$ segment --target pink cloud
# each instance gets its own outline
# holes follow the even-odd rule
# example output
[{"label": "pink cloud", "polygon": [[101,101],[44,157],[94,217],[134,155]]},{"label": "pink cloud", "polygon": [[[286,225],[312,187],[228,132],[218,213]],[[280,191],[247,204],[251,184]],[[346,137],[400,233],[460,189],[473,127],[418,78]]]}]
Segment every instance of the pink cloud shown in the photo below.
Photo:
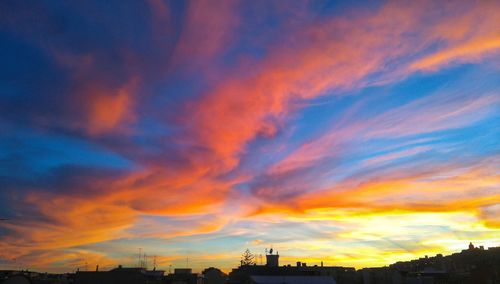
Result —
[{"label": "pink cloud", "polygon": [[[285,123],[287,117],[297,109],[300,102],[326,95],[333,90],[347,90],[373,84],[368,77],[376,73],[407,74],[416,70],[441,67],[452,61],[475,60],[498,48],[495,8],[480,2],[474,10],[462,10],[452,14],[453,6],[419,2],[408,4],[389,3],[373,13],[369,11],[354,12],[349,16],[317,21],[283,35],[284,40],[271,46],[262,60],[250,60],[253,68],[249,73],[246,63],[235,68],[202,95],[190,102],[184,111],[184,136],[174,139],[203,151],[186,151],[187,166],[165,163],[160,166],[145,162],[145,168],[103,186],[98,186],[99,191],[59,194],[40,193],[34,190],[23,196],[26,208],[37,211],[47,222],[26,221],[2,226],[14,232],[13,236],[3,238],[0,247],[4,258],[30,254],[38,250],[57,250],[124,237],[140,215],[183,216],[219,212],[229,197],[241,197],[230,193],[240,177],[221,180],[220,176],[236,168],[249,143],[257,137],[272,138]],[[339,143],[355,136],[365,138],[415,134],[463,125],[462,116],[490,109],[491,105],[498,103],[498,97],[493,94],[465,102],[439,102],[424,100],[381,115],[371,120],[336,126],[331,132],[315,141],[308,142],[271,169],[270,174],[283,173],[312,165],[321,157],[334,154]],[[121,80],[120,87],[102,86],[99,72],[93,73],[96,56],[75,57],[60,51],[60,64],[73,69],[77,99],[72,104],[84,122],[75,124],[75,128],[83,128],[95,136],[119,130],[136,119],[136,105],[140,98],[133,79],[143,82],[145,78],[139,56],[135,57],[124,51],[129,60],[126,80]],[[471,210],[480,206],[489,206],[498,195],[480,197],[472,199],[457,198],[439,206],[428,202],[436,195],[424,193],[417,203],[390,202],[373,204],[392,194],[396,194],[399,188],[416,189],[420,179],[433,176],[421,174],[405,178],[396,178],[356,185],[351,181],[341,187],[297,196],[290,205],[263,204],[262,212],[298,211],[326,207],[343,208],[354,207],[378,210],[389,210],[400,207],[410,210],[456,210],[465,207]],[[227,48],[236,36],[234,28],[240,24],[235,2],[197,1],[190,3],[180,39],[173,52],[172,65],[159,70],[175,69],[185,64],[194,69],[202,65],[207,77],[212,78],[210,66]],[[499,182],[497,177],[477,169],[468,176],[458,176],[428,185],[441,193],[456,180],[464,181],[463,190],[472,191],[476,180]],[[185,229],[184,234],[194,234],[217,231],[229,220],[222,218],[209,223],[193,222],[192,227]],[[170,22],[168,8],[156,1],[150,1],[156,18],[153,29],[157,31]],[[423,52],[430,44],[441,40],[447,41],[444,48],[432,53]],[[417,108],[423,115],[417,118],[405,116],[407,110]],[[473,20],[458,23],[461,29],[456,30],[454,24],[463,17]],[[420,57],[417,61],[408,61],[407,57]],[[178,231],[170,236],[184,235]],[[467,28],[474,22],[476,29]],[[243,206],[245,212],[254,209]],[[396,154],[385,159],[398,158]],[[421,148],[412,153],[426,150]]]}]

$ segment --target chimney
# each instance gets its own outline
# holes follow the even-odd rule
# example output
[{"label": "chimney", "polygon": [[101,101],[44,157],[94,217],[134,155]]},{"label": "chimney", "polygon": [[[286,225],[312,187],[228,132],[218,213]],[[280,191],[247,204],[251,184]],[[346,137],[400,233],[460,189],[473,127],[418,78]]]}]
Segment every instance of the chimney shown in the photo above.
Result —
[{"label": "chimney", "polygon": [[306,263],[302,263],[302,266],[305,267],[308,265]]},{"label": "chimney", "polygon": [[99,269],[99,265],[96,265],[96,272],[100,271],[97,269]]},{"label": "chimney", "polygon": [[301,262],[297,262],[297,267],[300,267],[301,266]]}]

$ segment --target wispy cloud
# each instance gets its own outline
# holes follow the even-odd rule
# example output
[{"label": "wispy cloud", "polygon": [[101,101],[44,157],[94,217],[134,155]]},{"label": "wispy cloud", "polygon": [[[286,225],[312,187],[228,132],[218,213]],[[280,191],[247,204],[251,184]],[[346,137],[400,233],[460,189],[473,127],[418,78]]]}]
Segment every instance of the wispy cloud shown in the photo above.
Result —
[{"label": "wispy cloud", "polygon": [[[192,252],[194,242],[204,248],[197,266],[218,261],[228,270],[244,244],[258,248],[278,242],[289,257],[304,257],[316,262],[320,257],[341,265],[385,264],[392,256],[403,259],[428,252],[449,251],[469,236],[485,243],[498,242],[497,202],[499,197],[498,158],[498,77],[486,62],[499,56],[498,3],[385,3],[372,6],[327,9],[316,4],[251,3],[234,1],[173,3],[153,0],[114,7],[91,2],[65,4],[6,2],[0,4],[0,36],[5,44],[0,92],[0,213],[12,220],[0,223],[0,260],[13,268],[20,261],[40,269],[63,270],[81,266],[82,261],[111,266],[130,258],[137,248],[165,243],[161,264],[183,262],[182,249]],[[308,238],[304,250],[296,249],[296,240],[285,238],[285,230],[297,238]],[[347,251],[332,258],[330,251]],[[424,219],[434,221],[422,227]]]}]

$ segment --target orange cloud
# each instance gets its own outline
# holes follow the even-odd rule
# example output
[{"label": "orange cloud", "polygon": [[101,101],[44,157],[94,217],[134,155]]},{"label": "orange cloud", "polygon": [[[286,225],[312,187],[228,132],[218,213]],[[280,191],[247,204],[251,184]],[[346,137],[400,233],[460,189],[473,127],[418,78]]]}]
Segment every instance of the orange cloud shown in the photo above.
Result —
[{"label": "orange cloud", "polygon": [[484,56],[491,52],[500,50],[500,36],[496,38],[492,38],[480,39],[460,45],[445,49],[435,54],[433,54],[413,63],[410,67],[411,69],[420,70],[434,70],[441,66],[454,62],[462,62],[464,63],[480,61]]},{"label": "orange cloud", "polygon": [[[298,108],[297,102],[322,96],[333,90],[355,88],[378,83],[367,78],[376,73],[387,73],[388,78],[421,69],[438,68],[452,62],[476,59],[498,48],[498,18],[492,7],[479,3],[475,10],[459,12],[431,23],[424,19],[449,12],[453,5],[436,7],[431,3],[417,3],[407,4],[389,3],[374,13],[364,12],[317,22],[297,29],[272,46],[261,61],[252,62],[254,69],[249,75],[246,64],[235,68],[223,80],[212,82],[215,87],[208,90],[201,99],[188,104],[185,122],[188,134],[178,140],[187,140],[202,151],[188,154],[189,165],[180,168],[166,163],[158,167],[144,162],[145,169],[85,192],[54,194],[32,191],[25,198],[25,205],[40,215],[40,220],[25,220],[1,225],[15,234],[3,238],[0,247],[2,258],[24,257],[40,250],[63,250],[131,235],[130,229],[141,215],[188,216],[219,213],[239,178],[223,179],[222,175],[236,168],[249,143],[257,137],[272,138],[284,125],[285,118]],[[300,195],[286,204],[263,203],[255,214],[273,214],[306,215],[311,211],[323,209],[353,209],[359,214],[400,210],[422,212],[473,211],[490,226],[498,225],[489,209],[500,197],[496,187],[500,182],[498,174],[479,168],[441,179],[428,172],[401,177],[387,177],[358,184],[353,180],[336,187]],[[216,55],[224,51],[234,35],[234,28],[239,22],[233,4],[197,1],[189,4],[184,30],[174,52],[172,68],[178,68],[183,62],[194,61],[194,65],[213,61]],[[483,110],[485,106],[498,101],[493,95],[464,106],[458,103],[444,119],[440,108],[432,108],[428,117],[407,118],[404,125],[391,124],[399,118],[404,109],[387,114],[372,121],[336,131],[319,142],[310,142],[274,169],[274,173],[282,173],[311,164],[325,153],[323,146],[335,145],[337,137],[345,138],[376,124],[386,126],[380,131],[373,131],[366,134],[375,137],[389,134],[404,135],[427,129],[440,129],[451,126],[448,119],[466,112]],[[84,88],[86,125],[81,126],[94,136],[122,130],[135,119],[135,109],[138,98],[137,83],[145,79],[130,80],[116,89],[93,85],[78,76],[82,83],[92,86]],[[196,222],[190,227],[160,236],[169,237],[218,231],[229,221],[224,217],[210,222]],[[158,21],[155,29],[169,21],[162,22],[170,13],[162,3],[151,1]],[[434,53],[423,52],[430,44],[441,40],[446,40],[445,46]],[[63,258],[80,259],[79,255],[72,257],[63,254],[54,256],[53,262]],[[90,56],[82,56],[86,68],[95,60]],[[406,62],[405,57],[423,54],[417,61]],[[61,60],[76,68],[78,64],[63,56]],[[255,209],[252,205],[231,217],[236,218],[244,211]],[[467,28],[474,22],[477,29]],[[412,153],[426,150],[421,147]],[[464,18],[474,21],[459,21]]]},{"label": "orange cloud", "polygon": [[[479,165],[460,173],[447,172],[446,168],[410,175],[400,178],[382,177],[362,182],[355,180],[347,180],[332,188],[303,194],[283,204],[275,204],[265,203],[255,214],[275,214],[284,213],[293,215],[297,214],[307,216],[311,210],[353,210],[354,214],[380,214],[397,211],[418,212],[472,212],[480,218],[490,215],[486,209],[496,203],[500,196],[498,185],[500,181],[500,176],[491,167],[487,160]],[[496,225],[487,217],[484,220],[486,225]],[[485,208],[484,212],[479,210]]]},{"label": "orange cloud", "polygon": [[2,250],[12,257],[26,254],[34,250],[50,250],[70,247],[108,240],[123,236],[123,230],[131,225],[135,216],[134,211],[116,202],[107,202],[101,198],[87,199],[89,198],[60,196],[46,193],[32,193],[27,198],[25,205],[37,210],[41,220],[22,220],[3,225],[15,234],[2,242]]},{"label": "orange cloud", "polygon": [[117,130],[126,123],[130,122],[134,119],[133,102],[135,85],[137,84],[137,80],[133,80],[115,92],[107,93],[98,92],[100,93],[90,95],[90,105],[88,129],[91,134],[101,134],[107,132],[112,132]]},{"label": "orange cloud", "polygon": [[[206,214],[215,213],[225,201],[230,184],[220,183],[207,179],[196,181],[202,177],[191,171],[177,173],[175,177],[160,172],[149,171],[145,173],[135,173],[117,180],[104,182],[96,180],[89,184],[88,192],[71,192],[70,188],[66,194],[33,191],[24,197],[24,209],[35,212],[39,217],[34,220],[17,219],[13,222],[7,222],[1,226],[13,233],[3,237],[0,245],[1,257],[6,259],[25,258],[37,251],[60,251],[86,245],[127,237],[147,237],[170,238],[214,232],[226,224],[227,218],[208,220]],[[144,224],[136,226],[136,221],[142,216],[196,216],[205,211],[203,220],[193,222],[186,220],[182,227],[174,228],[170,231],[158,230],[159,226],[153,226],[154,232]],[[142,228],[143,232],[132,232],[134,228]]]},{"label": "orange cloud", "polygon": [[430,31],[433,37],[444,39],[444,42],[436,52],[424,55],[422,58],[418,59],[410,65],[410,70],[417,70],[432,71],[452,63],[466,63],[479,61],[484,57],[500,50],[500,34],[497,27],[500,25],[500,21],[496,12],[500,7],[499,3],[495,1],[486,1],[484,2],[471,4],[470,6],[466,5],[460,9],[467,9],[467,12],[462,14],[462,16],[454,21],[447,21],[433,27]]},{"label": "orange cloud", "polygon": [[[412,71],[406,70],[405,64],[388,64],[404,57],[422,52],[429,44],[439,40],[450,27],[462,17],[467,16],[477,20],[482,17],[488,18],[485,24],[478,22],[481,26],[477,29],[481,35],[493,30],[491,23],[496,16],[489,12],[483,15],[477,12],[489,9],[487,5],[478,5],[477,9],[471,12],[464,10],[447,17],[441,18],[429,25],[424,19],[454,9],[448,5],[435,7],[430,3],[414,4],[407,6],[391,3],[384,6],[375,14],[363,13],[355,14],[348,19],[340,17],[295,30],[292,36],[275,45],[261,63],[255,64],[256,71],[249,76],[238,77],[239,70],[235,70],[227,79],[221,82],[212,90],[208,91],[202,99],[191,104],[189,110],[194,114],[190,121],[195,125],[193,134],[199,143],[213,151],[215,155],[221,159],[221,167],[227,169],[235,168],[239,161],[238,156],[243,153],[246,145],[256,137],[273,135],[282,124],[285,117],[295,109],[294,102],[319,97],[331,90],[359,87],[377,83],[366,79],[370,74],[384,72],[391,76],[400,76]],[[460,51],[464,49],[459,40],[454,39],[447,47]],[[453,56],[458,58],[469,53],[453,51]],[[426,56],[439,58],[443,55],[431,54]],[[407,38],[408,33],[414,33],[415,37]],[[443,59],[431,61],[436,65]],[[470,38],[472,30],[465,34]],[[430,6],[437,9],[432,13]],[[479,48],[475,53],[483,53]],[[241,66],[241,70],[246,70],[246,66]]]}]

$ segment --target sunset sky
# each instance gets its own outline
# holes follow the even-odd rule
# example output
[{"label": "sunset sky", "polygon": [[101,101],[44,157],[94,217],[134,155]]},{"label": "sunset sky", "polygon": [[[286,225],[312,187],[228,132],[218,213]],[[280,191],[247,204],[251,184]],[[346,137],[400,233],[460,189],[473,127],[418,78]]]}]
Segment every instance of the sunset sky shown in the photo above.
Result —
[{"label": "sunset sky", "polygon": [[191,266],[196,272],[213,265],[227,271],[239,264],[240,256],[247,247],[258,256],[271,246],[280,253],[280,264],[300,262],[361,268],[442,253],[447,254],[465,249],[469,242],[487,247],[500,246],[500,1],[287,1],[167,1],[155,0],[71,1],[5,0],[0,2],[0,218],[9,219],[0,222],[0,268],[69,272],[83,267],[109,269],[119,264],[136,266],[140,247],[149,257],[155,255],[160,269]]}]

